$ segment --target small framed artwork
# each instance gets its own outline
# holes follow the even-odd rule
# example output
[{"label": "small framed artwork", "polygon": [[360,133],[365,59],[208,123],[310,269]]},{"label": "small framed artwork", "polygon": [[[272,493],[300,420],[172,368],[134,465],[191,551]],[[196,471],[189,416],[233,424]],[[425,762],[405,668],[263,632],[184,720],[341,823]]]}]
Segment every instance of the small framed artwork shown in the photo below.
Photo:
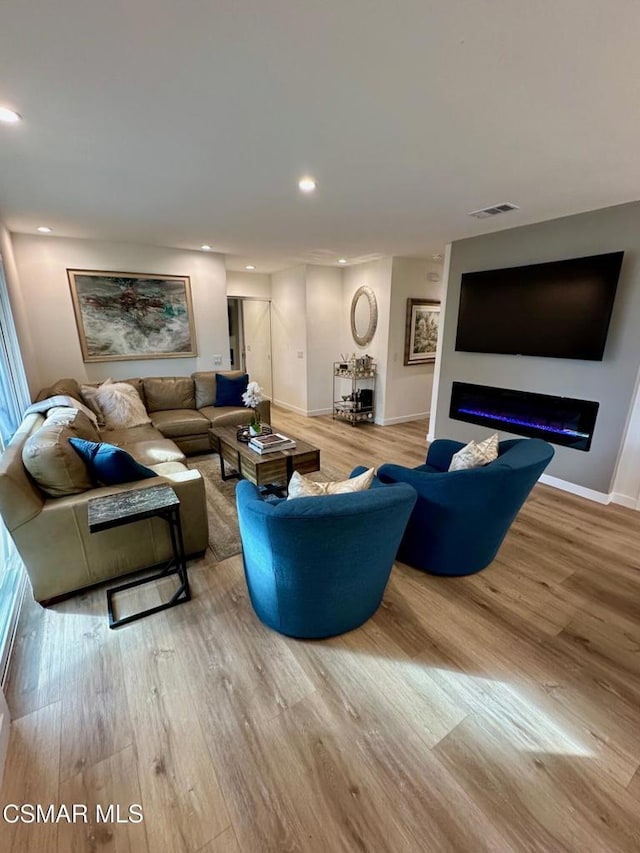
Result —
[{"label": "small framed artwork", "polygon": [[405,344],[404,365],[424,364],[435,361],[438,336],[441,305],[439,301],[422,299],[409,299],[407,301],[407,309],[405,335]]},{"label": "small framed artwork", "polygon": [[180,357],[193,357],[197,354],[190,285],[190,279],[186,277],[67,269],[83,360],[89,362]]}]

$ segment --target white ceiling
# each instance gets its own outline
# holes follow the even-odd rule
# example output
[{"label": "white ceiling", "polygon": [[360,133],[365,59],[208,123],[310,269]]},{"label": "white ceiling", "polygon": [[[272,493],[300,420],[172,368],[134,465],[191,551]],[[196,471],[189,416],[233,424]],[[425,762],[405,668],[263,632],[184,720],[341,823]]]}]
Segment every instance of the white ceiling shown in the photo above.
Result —
[{"label": "white ceiling", "polygon": [[[640,198],[640,3],[636,0],[261,0],[116,0],[110,2],[7,0],[0,10],[0,104],[11,105],[25,117],[20,125],[0,125],[0,216],[12,231],[33,232],[40,223],[54,226],[55,234],[196,248],[205,243],[226,254],[232,270],[253,262],[262,273],[303,261],[326,263],[384,255],[429,256],[453,239]],[[484,221],[468,218],[468,211],[506,200],[519,204],[522,210]],[[299,194],[296,180],[307,172],[318,180],[315,197]]]}]

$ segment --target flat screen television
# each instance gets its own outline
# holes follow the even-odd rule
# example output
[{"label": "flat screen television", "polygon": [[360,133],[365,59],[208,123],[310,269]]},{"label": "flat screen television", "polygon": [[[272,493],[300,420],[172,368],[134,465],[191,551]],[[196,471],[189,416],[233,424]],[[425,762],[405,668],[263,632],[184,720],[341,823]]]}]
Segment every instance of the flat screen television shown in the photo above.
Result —
[{"label": "flat screen television", "polygon": [[457,351],[521,355],[590,360],[602,360],[624,251],[526,266],[462,274],[456,346]]}]

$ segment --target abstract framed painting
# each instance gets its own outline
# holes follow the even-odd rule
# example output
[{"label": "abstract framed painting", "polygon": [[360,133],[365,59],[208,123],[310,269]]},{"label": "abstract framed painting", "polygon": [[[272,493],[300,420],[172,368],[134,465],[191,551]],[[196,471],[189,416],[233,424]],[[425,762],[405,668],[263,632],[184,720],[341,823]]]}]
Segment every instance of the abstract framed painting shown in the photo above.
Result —
[{"label": "abstract framed painting", "polygon": [[438,335],[441,305],[439,301],[422,299],[411,299],[407,300],[407,309],[405,333],[405,342],[404,365],[424,364],[435,361]]},{"label": "abstract framed painting", "polygon": [[183,357],[194,357],[197,353],[189,277],[67,269],[79,338],[84,362]]}]

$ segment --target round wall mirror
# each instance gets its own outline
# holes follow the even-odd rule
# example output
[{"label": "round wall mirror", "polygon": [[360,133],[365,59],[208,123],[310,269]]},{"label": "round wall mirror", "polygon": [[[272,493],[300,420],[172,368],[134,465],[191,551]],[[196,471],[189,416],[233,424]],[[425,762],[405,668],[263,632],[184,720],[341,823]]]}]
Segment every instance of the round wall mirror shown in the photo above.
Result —
[{"label": "round wall mirror", "polygon": [[354,294],[351,305],[351,329],[353,338],[358,345],[365,346],[370,343],[375,333],[377,324],[377,303],[373,290],[367,286],[361,286]]}]

